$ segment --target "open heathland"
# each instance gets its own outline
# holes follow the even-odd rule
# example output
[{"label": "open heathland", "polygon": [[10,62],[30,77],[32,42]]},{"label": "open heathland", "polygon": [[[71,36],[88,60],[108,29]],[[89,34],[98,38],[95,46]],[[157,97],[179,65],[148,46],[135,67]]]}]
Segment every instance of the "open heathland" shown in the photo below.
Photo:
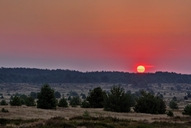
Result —
[{"label": "open heathland", "polygon": [[140,113],[131,112],[129,113],[120,113],[103,111],[103,109],[83,108],[78,107],[74,108],[71,107],[67,108],[57,108],[56,110],[52,110],[38,109],[35,107],[31,107],[21,106],[17,107],[9,106],[0,106],[0,109],[5,108],[10,112],[5,113],[1,112],[0,113],[0,123],[2,127],[8,127],[12,128],[17,127],[37,127],[41,128],[42,127],[51,128],[55,127],[56,128],[60,128],[65,126],[67,128],[92,128],[96,127],[105,128],[124,128],[128,127],[135,128],[142,128],[148,127],[150,128],[155,127],[159,127],[163,126],[167,128],[170,127],[174,128],[175,127],[179,128],[178,127],[182,125],[186,128],[191,128],[190,123],[191,117],[182,115],[180,110],[174,111],[174,117],[169,117],[165,114],[156,114],[156,115]]}]

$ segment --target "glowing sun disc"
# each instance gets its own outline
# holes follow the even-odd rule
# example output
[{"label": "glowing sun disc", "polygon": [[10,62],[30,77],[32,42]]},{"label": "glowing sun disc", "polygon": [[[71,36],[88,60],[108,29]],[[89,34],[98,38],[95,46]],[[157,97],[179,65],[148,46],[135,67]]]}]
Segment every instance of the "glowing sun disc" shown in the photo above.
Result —
[{"label": "glowing sun disc", "polygon": [[145,71],[145,67],[141,65],[137,67],[137,72],[140,73],[144,73]]}]

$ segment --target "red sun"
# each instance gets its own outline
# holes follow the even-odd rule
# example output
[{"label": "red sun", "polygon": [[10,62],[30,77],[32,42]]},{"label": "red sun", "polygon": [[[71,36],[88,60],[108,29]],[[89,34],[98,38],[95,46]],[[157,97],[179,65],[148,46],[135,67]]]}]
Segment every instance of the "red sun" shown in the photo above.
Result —
[{"label": "red sun", "polygon": [[137,67],[137,72],[140,73],[144,73],[145,71],[145,66],[140,65],[138,66]]}]

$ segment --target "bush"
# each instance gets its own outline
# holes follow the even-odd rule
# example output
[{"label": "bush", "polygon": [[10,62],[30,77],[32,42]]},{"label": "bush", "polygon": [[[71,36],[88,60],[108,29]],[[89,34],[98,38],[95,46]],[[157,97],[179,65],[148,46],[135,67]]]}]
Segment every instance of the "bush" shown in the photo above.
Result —
[{"label": "bush", "polygon": [[88,111],[86,109],[83,114],[83,117],[90,117],[90,115]]},{"label": "bush", "polygon": [[21,98],[17,96],[13,96],[10,101],[10,105],[13,106],[21,106],[22,105],[21,100]]},{"label": "bush", "polygon": [[186,115],[190,115],[191,117],[191,105],[187,105],[184,109],[183,113],[182,114]]},{"label": "bush", "polygon": [[88,101],[85,100],[81,103],[81,107],[84,108],[90,108],[90,105]]},{"label": "bush", "polygon": [[73,107],[76,107],[81,104],[81,100],[80,100],[79,96],[74,96],[76,97],[72,97],[70,101],[70,105]]},{"label": "bush", "polygon": [[2,100],[0,103],[0,105],[8,105],[5,100]]},{"label": "bush", "polygon": [[64,97],[61,99],[60,100],[58,104],[59,107],[68,107],[68,103]]},{"label": "bush", "polygon": [[54,90],[50,88],[51,87],[47,84],[45,84],[41,89],[40,94],[39,92],[37,96],[38,100],[37,103],[37,108],[48,109],[56,109],[57,102],[54,94]]},{"label": "bush", "polygon": [[171,102],[170,100],[169,107],[172,109],[178,109],[178,107],[177,103],[173,100]]},{"label": "bush", "polygon": [[96,88],[95,88],[89,92],[89,94],[87,98],[87,100],[89,103],[91,108],[103,108],[104,99],[105,93],[101,88],[102,87],[98,87]]},{"label": "bush", "polygon": [[168,116],[173,117],[174,115],[175,114],[171,111],[168,111],[167,114]]},{"label": "bush", "polygon": [[35,101],[33,97],[25,97],[27,98],[23,100],[25,100],[25,105],[28,106],[36,106]]},{"label": "bush", "polygon": [[166,110],[166,107],[164,102],[160,97],[156,96],[155,96],[152,94],[144,92],[140,93],[143,95],[137,99],[137,102],[134,108],[135,111],[138,112],[143,113],[158,114],[164,114]]},{"label": "bush", "polygon": [[112,87],[109,93],[105,96],[104,105],[104,110],[108,111],[121,112],[128,112],[130,111],[131,103],[131,99],[129,95],[125,93],[124,89],[119,86],[116,86]]},{"label": "bush", "polygon": [[6,112],[10,112],[4,108],[2,108],[1,112],[8,113]]}]

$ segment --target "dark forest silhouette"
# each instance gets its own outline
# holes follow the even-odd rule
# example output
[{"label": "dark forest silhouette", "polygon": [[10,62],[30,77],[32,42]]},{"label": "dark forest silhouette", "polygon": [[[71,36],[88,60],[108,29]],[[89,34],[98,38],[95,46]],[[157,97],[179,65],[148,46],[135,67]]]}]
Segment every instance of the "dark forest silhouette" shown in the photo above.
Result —
[{"label": "dark forest silhouette", "polygon": [[179,74],[171,72],[166,72],[146,73],[141,73],[143,74],[138,73],[134,73],[110,71],[105,71],[97,72],[99,71],[93,72],[81,72],[73,70],[63,70],[59,69],[55,70],[44,69],[24,68],[0,68],[0,83],[113,83],[111,84],[119,83],[123,83],[137,85],[142,85],[142,86],[146,85],[150,83],[191,83],[191,75],[183,74]]}]

